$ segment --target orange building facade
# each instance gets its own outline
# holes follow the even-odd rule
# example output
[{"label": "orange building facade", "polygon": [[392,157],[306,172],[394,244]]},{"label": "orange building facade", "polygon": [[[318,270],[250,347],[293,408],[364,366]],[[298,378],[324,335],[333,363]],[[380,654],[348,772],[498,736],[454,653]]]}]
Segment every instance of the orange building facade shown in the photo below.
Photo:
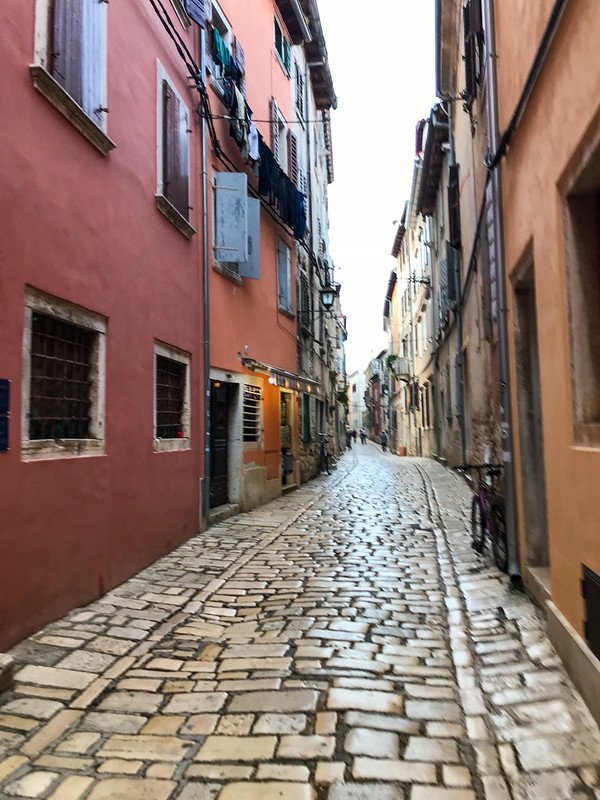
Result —
[{"label": "orange building facade", "polygon": [[[593,0],[558,3],[547,0],[528,5],[513,0],[495,3],[499,131],[510,134],[510,146],[501,163],[507,306],[511,372],[520,552],[524,580],[547,607],[551,636],[595,714],[600,718],[600,513],[597,502],[600,473],[600,328],[598,323],[600,234],[600,65],[592,44],[600,38],[600,6]],[[525,95],[527,104],[516,125],[512,115]],[[540,63],[537,80],[528,80],[530,69]]]},{"label": "orange building facade", "polygon": [[[210,392],[210,505],[217,515],[231,507],[249,510],[300,484],[300,452],[303,421],[315,398],[324,399],[325,386],[298,368],[299,319],[297,253],[308,241],[309,227],[310,163],[303,162],[301,137],[316,134],[317,124],[306,125],[298,115],[298,108],[314,108],[323,128],[329,125],[326,113],[335,101],[324,51],[321,63],[301,73],[299,51],[315,45],[314,30],[320,24],[307,5],[302,11],[298,4],[268,0],[245,3],[213,0],[206,28],[207,80],[214,133],[209,142],[208,174],[209,196]],[[236,139],[236,101],[244,105],[247,119],[252,121],[254,141]],[[302,220],[285,212],[289,199],[303,205]],[[244,249],[246,230],[251,252],[239,252]],[[267,175],[266,161],[274,173]]]}]

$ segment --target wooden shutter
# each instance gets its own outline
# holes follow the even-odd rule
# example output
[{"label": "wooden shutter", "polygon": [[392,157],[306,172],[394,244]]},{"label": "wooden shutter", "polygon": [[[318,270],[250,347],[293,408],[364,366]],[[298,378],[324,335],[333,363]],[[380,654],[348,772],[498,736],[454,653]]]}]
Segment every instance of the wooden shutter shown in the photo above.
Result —
[{"label": "wooden shutter", "polygon": [[238,38],[236,37],[234,41],[233,52],[234,57],[242,74],[245,74],[245,51]]},{"label": "wooden shutter", "polygon": [[82,62],[83,40],[83,0],[53,0],[52,13],[51,74],[77,103],[82,104]]},{"label": "wooden shutter", "polygon": [[459,165],[455,164],[449,167],[448,197],[449,219],[449,239],[452,247],[459,249],[461,245],[460,197],[459,174]]},{"label": "wooden shutter", "polygon": [[476,95],[475,36],[472,27],[472,0],[470,0],[463,8],[464,46],[465,82],[465,102],[470,106]]},{"label": "wooden shutter", "polygon": [[194,22],[204,27],[206,26],[207,19],[212,8],[211,0],[185,0],[185,8],[188,15]]},{"label": "wooden shutter", "polygon": [[189,118],[187,109],[178,99],[177,157],[176,160],[176,168],[173,203],[179,212],[187,219],[189,219],[190,204],[189,199]]},{"label": "wooden shutter", "polygon": [[293,184],[296,186],[298,185],[298,149],[297,138],[292,131],[288,131],[288,175]]},{"label": "wooden shutter", "polygon": [[273,97],[271,100],[271,149],[276,160],[279,164],[280,154],[280,143],[279,120],[279,114],[277,104]]},{"label": "wooden shutter", "polygon": [[189,220],[189,120],[188,111],[167,81],[163,79],[163,126],[162,157],[163,171],[162,176],[163,194],[182,216]]},{"label": "wooden shutter", "polygon": [[218,261],[233,263],[248,262],[248,179],[246,173],[215,172],[213,176],[214,194],[214,258]]},{"label": "wooden shutter", "polygon": [[84,0],[83,33],[82,64],[82,106],[86,112],[96,123],[100,127],[104,127],[106,117],[105,96],[106,45],[105,40],[107,3],[97,0]]}]

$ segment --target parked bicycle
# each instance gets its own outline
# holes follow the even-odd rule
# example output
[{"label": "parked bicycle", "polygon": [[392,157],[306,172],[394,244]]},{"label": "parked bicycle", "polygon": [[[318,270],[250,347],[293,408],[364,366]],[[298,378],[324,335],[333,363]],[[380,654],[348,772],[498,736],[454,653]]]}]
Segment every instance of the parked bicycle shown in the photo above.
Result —
[{"label": "parked bicycle", "polygon": [[475,465],[467,464],[456,467],[457,471],[476,474],[476,487],[471,506],[471,526],[472,548],[481,553],[485,552],[486,539],[489,540],[495,562],[500,570],[507,571],[507,542],[504,501],[496,486],[499,477],[502,473],[502,466],[497,464],[485,464]]},{"label": "parked bicycle", "polygon": [[317,433],[318,441],[318,465],[319,473],[325,470],[329,476],[331,473],[331,457],[328,448],[329,436],[323,433]]}]

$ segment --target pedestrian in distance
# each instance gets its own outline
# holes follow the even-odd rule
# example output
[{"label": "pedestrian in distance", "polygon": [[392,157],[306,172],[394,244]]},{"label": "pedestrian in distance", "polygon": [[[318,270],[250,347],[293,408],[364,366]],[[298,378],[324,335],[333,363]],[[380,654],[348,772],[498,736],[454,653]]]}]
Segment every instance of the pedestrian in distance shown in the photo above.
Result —
[{"label": "pedestrian in distance", "polygon": [[367,444],[366,443],[366,432],[361,427],[360,434],[360,438],[363,445]]},{"label": "pedestrian in distance", "polygon": [[357,438],[357,433],[356,429],[353,429],[352,434],[352,436],[354,444],[356,444]]},{"label": "pedestrian in distance", "polygon": [[380,434],[380,442],[382,450],[384,453],[387,451],[387,447],[388,439],[387,434],[383,429]]},{"label": "pedestrian in distance", "polygon": [[347,449],[351,450],[352,448],[352,432],[348,429],[346,432],[346,445]]}]

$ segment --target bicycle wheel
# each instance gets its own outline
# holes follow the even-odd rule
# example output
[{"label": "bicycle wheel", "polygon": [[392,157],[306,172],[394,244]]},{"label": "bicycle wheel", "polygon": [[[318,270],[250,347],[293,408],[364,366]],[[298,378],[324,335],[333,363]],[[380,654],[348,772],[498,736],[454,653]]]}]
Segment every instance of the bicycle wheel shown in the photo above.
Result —
[{"label": "bicycle wheel", "polygon": [[480,553],[484,551],[485,537],[485,516],[478,495],[474,495],[472,500],[471,519],[471,541],[473,549]]},{"label": "bicycle wheel", "polygon": [[324,466],[326,471],[328,475],[331,475],[331,472],[330,457],[328,453],[326,453],[324,457]]},{"label": "bicycle wheel", "polygon": [[492,546],[495,562],[497,566],[501,571],[506,572],[507,568],[508,556],[507,539],[504,506],[499,503],[493,505],[491,509],[492,525]]}]

